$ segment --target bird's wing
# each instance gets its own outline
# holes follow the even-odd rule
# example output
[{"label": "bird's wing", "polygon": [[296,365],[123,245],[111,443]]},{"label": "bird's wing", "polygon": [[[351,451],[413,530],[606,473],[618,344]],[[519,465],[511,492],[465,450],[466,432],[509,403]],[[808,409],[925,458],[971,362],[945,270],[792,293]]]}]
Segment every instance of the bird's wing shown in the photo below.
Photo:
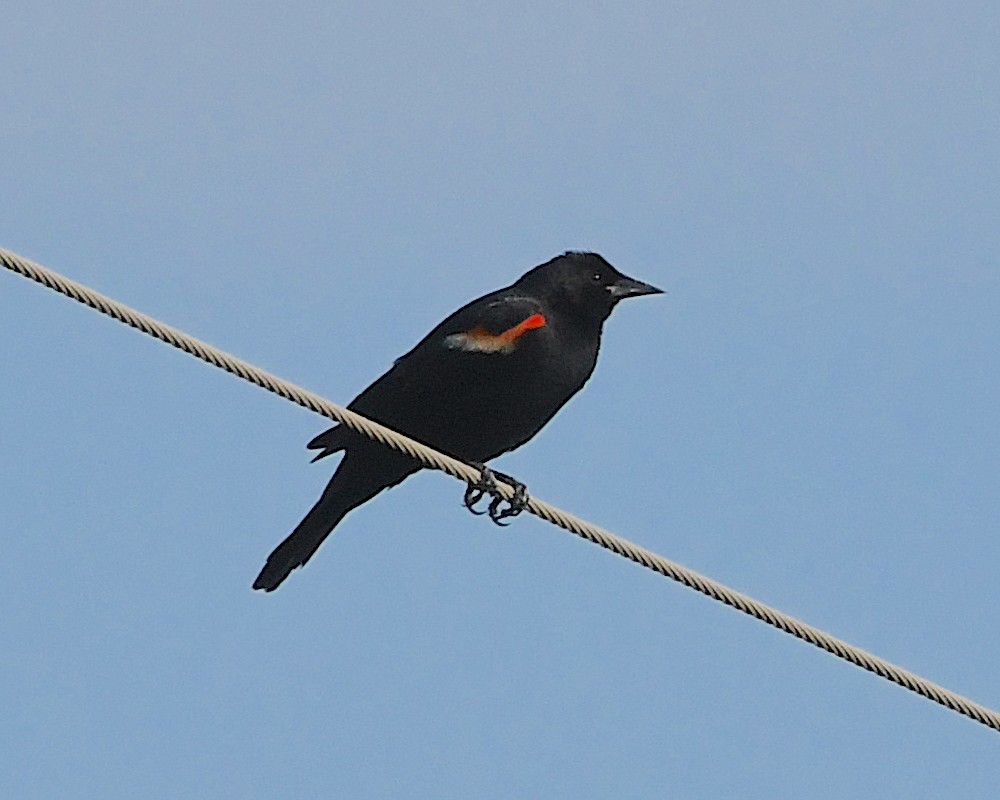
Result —
[{"label": "bird's wing", "polygon": [[[436,327],[412,349],[397,360],[394,364],[399,365],[412,359],[421,361],[424,356],[434,357],[444,350],[468,350],[480,352],[490,352],[489,340],[493,339],[494,350],[501,349],[495,345],[516,342],[525,333],[545,326],[547,321],[538,302],[531,298],[513,294],[506,290],[502,290],[473,301],[455,312]],[[477,341],[486,347],[464,347]]]},{"label": "bird's wing", "polygon": [[439,345],[455,351],[478,353],[509,353],[514,351],[523,337],[548,325],[548,321],[537,302],[529,298],[517,296],[502,296],[491,301],[474,305],[438,330]]},{"label": "bird's wing", "polygon": [[[471,302],[448,317],[407,353],[395,361],[393,367],[366,389],[350,404],[350,408],[393,427],[400,415],[406,416],[405,406],[398,398],[417,394],[426,382],[440,380],[440,369],[449,369],[444,359],[452,358],[448,354],[474,353],[479,354],[510,354],[528,336],[546,327],[548,322],[538,301],[502,290]],[[314,461],[329,455],[346,447],[353,435],[341,426],[335,426],[312,439],[306,447],[319,451]]]}]

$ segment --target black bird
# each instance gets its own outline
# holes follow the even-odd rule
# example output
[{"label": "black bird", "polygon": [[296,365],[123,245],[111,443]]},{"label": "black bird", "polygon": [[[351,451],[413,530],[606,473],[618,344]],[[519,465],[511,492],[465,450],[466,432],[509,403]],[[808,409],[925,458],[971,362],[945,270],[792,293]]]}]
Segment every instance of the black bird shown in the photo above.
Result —
[{"label": "black bird", "polygon": [[[347,407],[461,460],[480,465],[530,440],[587,381],[595,368],[603,324],[620,299],[662,292],[657,288],[623,275],[597,253],[568,252],[527,272],[512,285],[476,299],[449,316]],[[320,451],[314,461],[343,450],[345,455],[321,497],[294,531],[272,552],[252,588],[275,590],[295,568],[305,564],[346,513],[419,470],[422,464],[339,424],[314,438],[307,447]],[[518,507],[497,513],[497,499],[489,511],[495,522],[518,511]],[[465,501],[471,510],[470,495],[478,487],[480,499],[488,486],[471,486]]]}]

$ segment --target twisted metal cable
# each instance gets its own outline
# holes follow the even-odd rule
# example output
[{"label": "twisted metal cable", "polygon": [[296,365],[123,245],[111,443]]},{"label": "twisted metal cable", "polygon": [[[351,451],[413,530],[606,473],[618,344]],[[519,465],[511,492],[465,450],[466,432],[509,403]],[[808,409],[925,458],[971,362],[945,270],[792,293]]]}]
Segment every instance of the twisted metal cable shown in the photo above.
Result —
[{"label": "twisted metal cable", "polygon": [[[855,665],[1000,732],[1000,714],[988,708],[805,623],[577,517],[532,497],[525,508],[533,514],[589,541],[742,612]],[[200,359],[308,409],[327,417],[463,481],[469,482],[480,478],[478,470],[237,358],[5,249],[0,248],[0,265],[37,282]],[[500,482],[497,488],[509,501],[514,490]]]}]

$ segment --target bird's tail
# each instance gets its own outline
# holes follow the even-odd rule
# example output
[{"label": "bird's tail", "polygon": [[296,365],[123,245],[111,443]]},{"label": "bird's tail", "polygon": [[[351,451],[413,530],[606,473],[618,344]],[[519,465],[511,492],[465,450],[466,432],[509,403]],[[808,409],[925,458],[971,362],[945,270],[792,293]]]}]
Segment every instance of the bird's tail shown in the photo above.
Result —
[{"label": "bird's tail", "polygon": [[402,455],[383,449],[381,445],[372,444],[366,451],[358,446],[355,451],[347,453],[318,501],[294,530],[270,555],[253,585],[254,589],[270,592],[277,588],[292,571],[306,563],[347,513],[387,488],[397,484],[421,467],[418,463]]},{"label": "bird's tail", "polygon": [[336,498],[328,497],[329,491],[327,491],[294,530],[269,556],[263,568],[253,584],[255,590],[273,591],[288,577],[291,572],[307,562],[334,528],[353,506],[344,507],[342,503],[336,503]]}]

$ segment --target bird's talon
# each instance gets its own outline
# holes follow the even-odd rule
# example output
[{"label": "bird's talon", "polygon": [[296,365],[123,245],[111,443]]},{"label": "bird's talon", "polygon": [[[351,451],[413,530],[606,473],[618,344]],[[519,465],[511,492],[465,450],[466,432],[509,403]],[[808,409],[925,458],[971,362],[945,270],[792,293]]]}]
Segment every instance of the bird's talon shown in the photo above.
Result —
[{"label": "bird's talon", "polygon": [[[505,528],[509,523],[503,521],[521,514],[527,505],[528,497],[525,485],[509,475],[493,471],[483,465],[474,464],[480,471],[479,481],[469,483],[465,496],[465,505],[469,510],[478,515],[487,514],[494,523]],[[513,497],[509,500],[500,493],[497,483],[498,477],[514,489]],[[492,498],[487,508],[482,512],[473,507],[487,496]]]},{"label": "bird's talon", "polygon": [[491,521],[499,526],[503,527],[509,524],[501,521],[508,515],[508,509],[501,510],[500,505],[506,501],[504,497],[498,493],[493,498],[488,508],[488,513]]},{"label": "bird's talon", "polygon": [[470,483],[468,486],[463,499],[463,503],[469,511],[476,515],[481,515],[487,512],[475,509],[475,507],[483,498],[486,494],[485,490],[474,484]]},{"label": "bird's talon", "polygon": [[478,510],[474,507],[488,495],[492,497],[497,497],[497,484],[493,473],[486,465],[474,464],[481,471],[478,481],[469,481],[463,500],[465,507],[472,513],[476,515],[482,515],[490,513],[489,509]]},{"label": "bird's talon", "polygon": [[[479,480],[469,481],[463,500],[465,507],[475,515],[487,515],[496,524],[505,528],[509,523],[503,521],[521,514],[527,505],[528,497],[525,485],[508,475],[495,472],[481,464],[473,464],[480,472]],[[514,496],[509,501],[500,493],[497,482],[497,476],[514,489]],[[483,511],[474,508],[488,495],[491,499],[489,505]]]},{"label": "bird's talon", "polygon": [[496,498],[491,504],[488,510],[492,521],[496,524],[502,526],[506,526],[510,524],[509,522],[503,522],[503,520],[515,517],[522,513],[526,508],[528,500],[527,491],[525,485],[519,482],[514,482],[514,495],[510,500],[504,501],[508,504],[506,508],[500,510],[500,498]]}]

